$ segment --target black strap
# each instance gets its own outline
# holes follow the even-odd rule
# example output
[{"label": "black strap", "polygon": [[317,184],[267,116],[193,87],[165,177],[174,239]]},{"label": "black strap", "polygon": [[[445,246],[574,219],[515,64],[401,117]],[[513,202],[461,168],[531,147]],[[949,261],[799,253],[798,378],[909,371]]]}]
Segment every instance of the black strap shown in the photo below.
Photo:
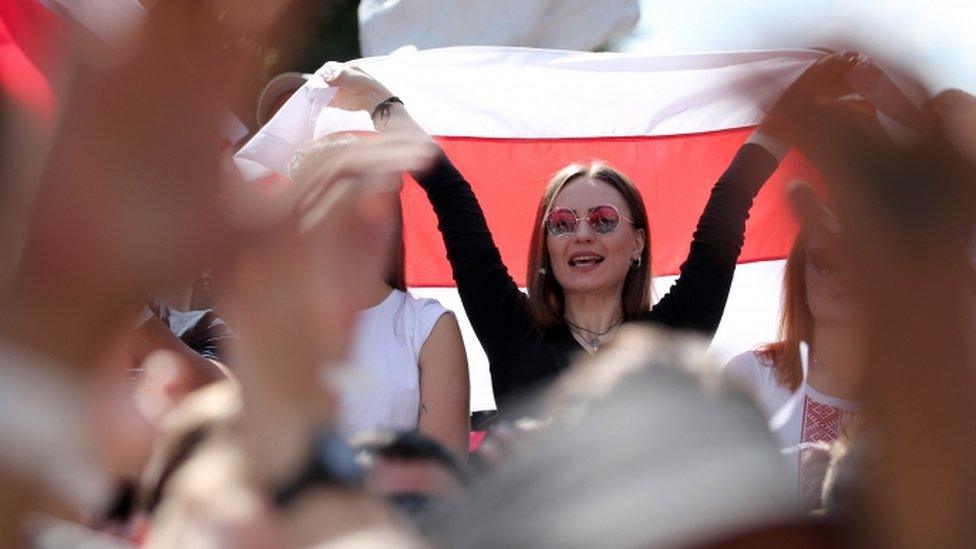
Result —
[{"label": "black strap", "polygon": [[395,103],[404,104],[402,100],[395,96],[391,96],[391,97],[381,102],[376,106],[371,114],[371,118],[375,120],[378,114],[384,118],[388,118],[390,106]]}]

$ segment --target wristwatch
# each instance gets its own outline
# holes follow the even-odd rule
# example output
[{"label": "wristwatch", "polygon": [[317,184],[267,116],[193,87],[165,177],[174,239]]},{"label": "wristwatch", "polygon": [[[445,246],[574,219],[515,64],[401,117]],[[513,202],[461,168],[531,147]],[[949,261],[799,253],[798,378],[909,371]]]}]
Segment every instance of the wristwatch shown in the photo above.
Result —
[{"label": "wristwatch", "polygon": [[321,486],[328,486],[346,488],[356,488],[361,486],[365,478],[365,471],[356,459],[356,451],[341,437],[332,430],[323,430],[317,432],[313,437],[309,456],[305,465],[297,474],[274,490],[273,499],[277,506],[282,507],[289,505],[309,489]]}]

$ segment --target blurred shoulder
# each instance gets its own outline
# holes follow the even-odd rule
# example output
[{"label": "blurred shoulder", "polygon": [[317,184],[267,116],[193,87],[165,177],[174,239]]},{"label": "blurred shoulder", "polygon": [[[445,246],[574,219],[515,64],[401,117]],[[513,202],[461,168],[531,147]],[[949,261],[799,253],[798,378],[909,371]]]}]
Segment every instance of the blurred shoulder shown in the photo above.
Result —
[{"label": "blurred shoulder", "polygon": [[722,370],[721,375],[724,380],[746,385],[753,390],[760,389],[774,372],[770,360],[757,350],[753,350],[739,354],[728,362]]}]

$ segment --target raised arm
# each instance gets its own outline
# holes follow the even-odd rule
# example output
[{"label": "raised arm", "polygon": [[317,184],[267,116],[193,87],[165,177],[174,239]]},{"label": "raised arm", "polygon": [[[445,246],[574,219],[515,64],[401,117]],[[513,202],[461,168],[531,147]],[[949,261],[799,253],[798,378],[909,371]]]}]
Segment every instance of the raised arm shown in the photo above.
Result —
[{"label": "raised arm", "polygon": [[755,196],[778,165],[778,159],[764,147],[751,141],[740,148],[730,165],[716,183],[695,230],[688,257],[681,266],[679,278],[669,291],[647,314],[646,319],[675,328],[696,330],[710,336],[716,331],[724,310],[736,265],[744,240],[745,224]]},{"label": "raised arm", "polygon": [[[503,263],[486,222],[484,214],[469,184],[444,154],[440,156],[431,169],[413,175],[426,192],[437,216],[455,281],[467,315],[492,365],[493,379],[505,372],[496,372],[495,366],[542,341],[528,310],[526,297],[519,289]],[[403,104],[385,101],[393,96],[392,92],[363,71],[348,66],[326,80],[341,89],[330,105],[352,110],[365,110],[372,113],[377,130],[383,132],[399,132],[427,136],[426,132],[411,118]]]},{"label": "raised arm", "polygon": [[644,318],[675,328],[695,330],[711,337],[717,329],[725,308],[735,268],[744,240],[745,224],[755,197],[766,181],[775,170],[788,147],[776,121],[776,113],[794,102],[822,97],[839,97],[851,92],[843,72],[854,67],[859,59],[855,53],[827,55],[812,65],[782,95],[772,113],[739,150],[730,165],[715,184],[694,233],[689,255],[680,268],[679,278],[669,291]]}]

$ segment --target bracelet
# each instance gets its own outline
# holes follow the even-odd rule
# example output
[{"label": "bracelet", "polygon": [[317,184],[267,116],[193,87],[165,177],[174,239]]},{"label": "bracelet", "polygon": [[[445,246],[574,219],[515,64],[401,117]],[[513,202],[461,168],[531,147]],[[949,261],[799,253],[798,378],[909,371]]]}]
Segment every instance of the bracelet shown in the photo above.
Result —
[{"label": "bracelet", "polygon": [[377,105],[373,110],[370,117],[375,120],[378,114],[384,119],[389,117],[390,106],[394,103],[404,104],[402,100],[395,96],[391,96]]}]

